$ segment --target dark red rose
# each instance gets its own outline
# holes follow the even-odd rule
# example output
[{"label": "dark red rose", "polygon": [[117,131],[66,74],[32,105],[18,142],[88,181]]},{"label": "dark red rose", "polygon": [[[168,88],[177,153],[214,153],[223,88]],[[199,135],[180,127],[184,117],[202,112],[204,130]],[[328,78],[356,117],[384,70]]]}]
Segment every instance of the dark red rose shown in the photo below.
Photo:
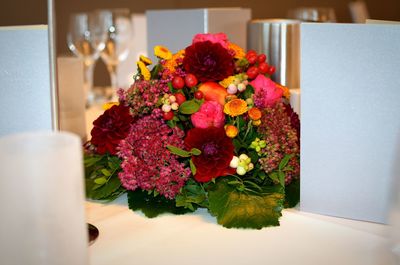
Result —
[{"label": "dark red rose", "polygon": [[197,42],[193,44],[185,49],[185,56],[183,60],[183,64],[186,71],[188,73],[194,74],[200,82],[213,81],[220,81],[233,74],[234,72],[234,61],[232,55],[221,44],[217,43],[213,43],[209,41],[205,41],[203,42]]},{"label": "dark red rose", "polygon": [[199,182],[208,182],[214,178],[226,175],[233,172],[229,165],[233,157],[234,146],[231,139],[227,137],[223,128],[210,127],[206,129],[196,128],[189,130],[185,139],[185,144],[188,149],[196,148],[202,151],[199,156],[192,156],[192,160],[197,170],[194,178]]},{"label": "dark red rose", "polygon": [[93,122],[94,127],[91,132],[92,138],[90,142],[97,147],[97,153],[100,154],[111,153],[109,154],[116,155],[116,148],[121,140],[125,138],[128,134],[132,123],[133,122],[133,118],[130,114],[128,106],[118,105],[120,106],[115,105],[107,110],[98,118]]}]

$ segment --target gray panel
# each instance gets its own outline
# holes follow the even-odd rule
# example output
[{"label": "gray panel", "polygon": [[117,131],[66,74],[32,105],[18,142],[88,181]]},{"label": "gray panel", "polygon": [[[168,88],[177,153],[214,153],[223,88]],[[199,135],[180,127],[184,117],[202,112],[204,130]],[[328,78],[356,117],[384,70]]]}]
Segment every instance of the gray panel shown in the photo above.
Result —
[{"label": "gray panel", "polygon": [[2,135],[31,130],[51,130],[52,126],[51,105],[49,51],[47,26],[38,26],[34,27],[10,27],[0,28],[0,104],[1,108],[0,115],[0,136]]},{"label": "gray panel", "polygon": [[400,27],[391,25],[303,24],[301,28],[301,47],[302,51],[301,66],[302,71],[301,90],[301,114],[302,119],[301,142],[301,210],[354,219],[378,222],[386,222],[389,188],[396,162],[395,157],[400,141],[400,55],[399,51],[400,35]]}]

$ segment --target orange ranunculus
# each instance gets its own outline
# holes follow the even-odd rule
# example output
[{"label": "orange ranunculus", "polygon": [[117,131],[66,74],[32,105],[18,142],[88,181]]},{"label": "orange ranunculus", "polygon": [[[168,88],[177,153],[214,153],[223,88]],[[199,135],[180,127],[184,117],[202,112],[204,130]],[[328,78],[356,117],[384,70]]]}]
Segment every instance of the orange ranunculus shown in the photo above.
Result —
[{"label": "orange ranunculus", "polygon": [[234,58],[239,59],[240,59],[244,58],[246,54],[245,53],[243,49],[239,46],[233,43],[229,43],[228,49],[233,50],[234,52]]},{"label": "orange ranunculus", "polygon": [[256,107],[252,107],[254,108],[251,108],[248,112],[249,117],[253,120],[259,120],[261,118],[262,114],[260,110]]},{"label": "orange ranunculus", "polygon": [[225,128],[226,135],[230,138],[233,138],[237,136],[239,131],[238,132],[238,128],[232,125],[226,125]]},{"label": "orange ranunculus", "polygon": [[287,99],[289,100],[290,98],[290,91],[288,87],[281,85],[277,83],[276,82],[276,86],[281,89],[282,89],[283,93],[283,96]]},{"label": "orange ranunculus", "polygon": [[229,115],[233,117],[236,116],[238,116],[244,114],[247,110],[247,104],[244,100],[240,99],[233,99],[225,104],[224,107],[224,113]]}]

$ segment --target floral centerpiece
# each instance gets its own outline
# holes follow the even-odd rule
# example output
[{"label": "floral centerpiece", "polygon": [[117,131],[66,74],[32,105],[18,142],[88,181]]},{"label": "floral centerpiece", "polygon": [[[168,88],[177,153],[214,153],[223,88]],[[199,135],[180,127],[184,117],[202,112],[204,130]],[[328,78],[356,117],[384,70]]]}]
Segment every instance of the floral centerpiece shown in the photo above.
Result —
[{"label": "floral centerpiece", "polygon": [[153,67],[150,58],[142,56],[137,63],[138,72],[131,87],[126,90],[118,90],[119,102],[108,104],[104,113],[94,122],[90,141],[85,144],[85,162],[87,194],[90,199],[112,200],[126,192],[129,206],[133,210],[141,210],[147,217],[154,217],[165,212],[180,214],[194,211],[198,208],[207,208],[210,214],[216,217],[218,223],[229,228],[257,228],[279,225],[279,218],[284,207],[293,207],[299,202],[299,130],[300,126],[298,117],[289,104],[290,90],[269,79],[276,69],[268,64],[266,56],[251,50],[246,53],[238,46],[228,41],[225,33],[213,34],[199,34],[194,37],[192,44],[185,49],[173,54],[164,46],[155,46],[154,51],[158,60]]}]

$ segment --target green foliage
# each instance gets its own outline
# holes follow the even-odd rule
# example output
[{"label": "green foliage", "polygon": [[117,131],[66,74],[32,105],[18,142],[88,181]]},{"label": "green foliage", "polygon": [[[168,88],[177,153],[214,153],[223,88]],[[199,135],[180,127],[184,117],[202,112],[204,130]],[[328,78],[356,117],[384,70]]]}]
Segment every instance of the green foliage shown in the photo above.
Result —
[{"label": "green foliage", "polygon": [[181,207],[175,207],[175,200],[169,200],[162,196],[158,195],[155,196],[145,191],[139,190],[134,191],[127,191],[128,199],[128,204],[130,209],[136,211],[134,210],[139,210],[143,212],[147,218],[153,218],[159,215],[164,213],[183,214],[191,211],[187,208]]},{"label": "green foliage", "polygon": [[211,214],[217,217],[218,223],[228,228],[249,228],[260,229],[269,226],[275,226],[279,225],[279,219],[283,206],[284,194],[283,188],[279,186],[265,187],[261,187],[262,191],[261,193],[256,193],[243,191],[239,191],[235,186],[227,183],[235,180],[231,178],[224,178],[217,181],[215,185],[209,190],[209,210]]},{"label": "green foliage", "polygon": [[294,207],[299,203],[300,199],[300,180],[298,179],[293,181],[290,184],[285,187],[285,200],[284,207],[286,208],[290,208]]},{"label": "green foliage", "polygon": [[177,147],[176,146],[168,145],[167,148],[171,153],[181,157],[192,157],[190,156],[194,155],[196,156],[201,154],[201,150],[200,150],[196,148],[192,148],[190,152]]},{"label": "green foliage", "polygon": [[179,106],[179,109],[180,113],[185,114],[192,114],[198,111],[200,107],[201,104],[198,101],[194,100],[188,100],[184,102]]},{"label": "green foliage", "polygon": [[196,182],[192,179],[189,179],[185,186],[181,190],[180,194],[177,195],[175,199],[177,208],[178,207],[183,207],[193,211],[199,206],[202,207],[207,207],[207,194],[205,190],[201,184]]},{"label": "green foliage", "polygon": [[118,177],[118,172],[120,172],[120,161],[117,157],[108,155],[85,155],[84,161],[85,171],[85,175],[86,193],[88,198],[99,200],[113,200],[122,194],[125,190],[121,185],[121,183]]}]

